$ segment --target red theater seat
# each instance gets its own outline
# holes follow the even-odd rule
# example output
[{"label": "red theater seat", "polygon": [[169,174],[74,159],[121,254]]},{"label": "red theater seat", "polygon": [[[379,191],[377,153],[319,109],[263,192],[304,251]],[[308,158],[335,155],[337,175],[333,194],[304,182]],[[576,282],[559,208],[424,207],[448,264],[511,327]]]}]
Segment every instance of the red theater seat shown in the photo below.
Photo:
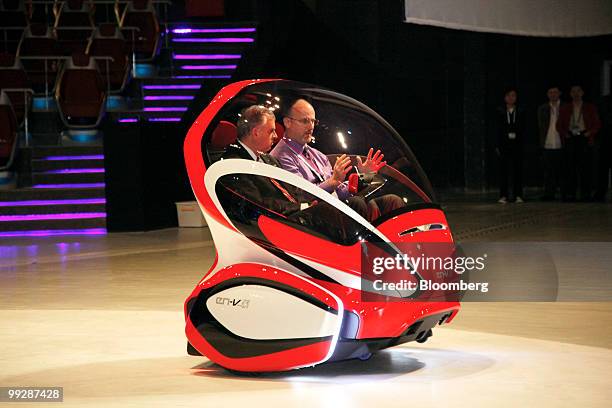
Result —
[{"label": "red theater seat", "polygon": [[277,122],[275,124],[276,139],[275,137],[274,144],[274,145],[281,139],[283,138],[285,130],[283,125],[281,123]]},{"label": "red theater seat", "polygon": [[2,37],[4,45],[3,49],[11,53],[16,52],[17,46],[22,35],[24,29],[29,23],[30,14],[25,6],[24,1],[16,0],[0,0],[0,34]]},{"label": "red theater seat", "polygon": [[106,94],[103,82],[94,60],[83,53],[75,53],[66,64],[59,77],[56,92],[56,97],[61,118],[68,128],[93,128],[97,126],[102,118]]},{"label": "red theater seat", "polygon": [[87,54],[93,57],[110,57],[114,60],[110,61],[102,59],[96,59],[97,64],[104,82],[105,89],[107,89],[107,79],[110,80],[110,92],[121,92],[127,81],[130,68],[127,43],[116,25],[112,24],[102,24],[95,30],[87,48]]},{"label": "red theater seat", "polygon": [[227,121],[220,121],[213,133],[210,144],[212,148],[222,149],[226,148],[230,144],[236,142],[237,138],[237,130],[236,126],[232,123]]},{"label": "red theater seat", "polygon": [[205,1],[199,0],[185,0],[185,8],[187,16],[192,17],[222,17],[225,15],[224,4],[224,0],[209,0]]},{"label": "red theater seat", "polygon": [[159,40],[160,32],[159,26],[155,10],[151,2],[147,0],[133,0],[128,3],[124,10],[120,20],[120,27],[136,27],[140,30],[133,33],[127,29],[124,32],[124,36],[130,39],[130,44],[133,37],[135,40],[133,46],[137,58],[141,60],[150,60],[154,58],[157,52]]},{"label": "red theater seat", "polygon": [[[10,100],[20,127],[23,123],[25,116],[26,105],[29,99],[26,92],[29,92],[30,85],[25,71],[19,59],[12,55],[8,54],[0,54],[0,91],[4,90]],[[17,91],[16,89],[22,89],[25,91]],[[15,89],[15,90],[8,91],[7,89]]]},{"label": "red theater seat", "polygon": [[[57,42],[55,35],[52,29],[44,24],[35,23],[25,28],[17,53],[18,57],[46,57],[58,55]],[[35,92],[43,94],[46,90],[50,91],[53,89],[58,69],[59,61],[55,60],[33,59],[21,58],[21,61]]]},{"label": "red theater seat", "polygon": [[93,16],[94,10],[90,3],[83,0],[69,0],[59,4],[57,12],[54,26],[63,55],[70,55],[75,52],[83,52],[94,28]]},{"label": "red theater seat", "polygon": [[17,144],[17,124],[15,115],[8,97],[4,92],[0,92],[0,170],[6,170],[11,164]]},{"label": "red theater seat", "polygon": [[213,132],[209,146],[208,151],[211,162],[214,162],[220,159],[228,145],[237,141],[237,128],[233,123],[226,121],[220,121],[219,123]]}]

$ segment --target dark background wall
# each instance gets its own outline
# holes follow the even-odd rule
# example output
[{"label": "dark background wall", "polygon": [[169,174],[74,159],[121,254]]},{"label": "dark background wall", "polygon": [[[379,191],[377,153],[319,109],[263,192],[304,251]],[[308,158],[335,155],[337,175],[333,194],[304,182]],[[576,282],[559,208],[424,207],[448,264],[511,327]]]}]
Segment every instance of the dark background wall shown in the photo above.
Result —
[{"label": "dark background wall", "polygon": [[251,3],[259,23],[258,45],[247,65],[237,74],[238,78],[265,77],[280,77],[319,84],[347,94],[365,102],[384,116],[410,144],[436,188],[464,188],[480,190],[496,186],[496,161],[489,148],[490,130],[488,120],[494,108],[502,102],[504,88],[511,85],[518,87],[519,101],[531,116],[530,141],[526,147],[527,185],[539,185],[537,158],[535,111],[538,105],[546,100],[545,92],[549,83],[558,83],[567,97],[569,87],[574,81],[584,84],[588,99],[595,100],[599,95],[600,71],[603,60],[612,58],[612,36],[570,39],[524,37],[459,31],[403,23],[403,1],[393,0],[364,1],[335,0],[269,0]]}]

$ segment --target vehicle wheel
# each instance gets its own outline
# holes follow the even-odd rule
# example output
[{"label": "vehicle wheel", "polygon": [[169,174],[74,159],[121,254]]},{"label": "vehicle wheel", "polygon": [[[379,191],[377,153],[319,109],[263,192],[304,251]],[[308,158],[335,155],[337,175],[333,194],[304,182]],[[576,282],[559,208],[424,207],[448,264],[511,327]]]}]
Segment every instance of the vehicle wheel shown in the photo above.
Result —
[{"label": "vehicle wheel", "polygon": [[370,359],[372,357],[373,353],[366,353],[362,355],[357,358],[362,361],[366,361]]},{"label": "vehicle wheel", "polygon": [[416,341],[419,343],[425,343],[428,339],[428,338],[432,336],[433,334],[431,329],[430,329],[426,332],[425,332],[416,338]]}]

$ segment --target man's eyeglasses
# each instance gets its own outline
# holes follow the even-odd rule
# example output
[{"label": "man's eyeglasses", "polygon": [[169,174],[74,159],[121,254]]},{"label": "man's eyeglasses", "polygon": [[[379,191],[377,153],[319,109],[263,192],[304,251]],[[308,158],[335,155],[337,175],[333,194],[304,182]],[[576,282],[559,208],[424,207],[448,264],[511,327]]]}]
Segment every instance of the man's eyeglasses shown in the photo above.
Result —
[{"label": "man's eyeglasses", "polygon": [[316,126],[319,124],[319,120],[317,119],[304,118],[300,119],[295,118],[287,116],[287,118],[298,122],[305,126],[311,124],[315,126]]}]

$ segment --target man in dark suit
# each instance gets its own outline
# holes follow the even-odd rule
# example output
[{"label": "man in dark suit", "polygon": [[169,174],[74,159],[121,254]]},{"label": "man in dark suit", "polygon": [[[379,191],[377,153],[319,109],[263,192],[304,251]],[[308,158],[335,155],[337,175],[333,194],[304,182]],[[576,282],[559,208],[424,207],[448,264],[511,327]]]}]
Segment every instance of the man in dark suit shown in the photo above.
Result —
[{"label": "man in dark suit", "polygon": [[[222,160],[235,159],[240,159],[260,161],[276,167],[281,167],[276,159],[265,153],[271,149],[275,135],[275,116],[269,109],[256,105],[244,109],[237,124],[237,142],[228,146],[226,152],[222,155]],[[296,190],[273,179],[261,176],[246,174],[234,175],[224,183],[227,189],[256,204],[278,213],[285,215],[292,214],[308,207],[308,202],[302,203]]]}]

